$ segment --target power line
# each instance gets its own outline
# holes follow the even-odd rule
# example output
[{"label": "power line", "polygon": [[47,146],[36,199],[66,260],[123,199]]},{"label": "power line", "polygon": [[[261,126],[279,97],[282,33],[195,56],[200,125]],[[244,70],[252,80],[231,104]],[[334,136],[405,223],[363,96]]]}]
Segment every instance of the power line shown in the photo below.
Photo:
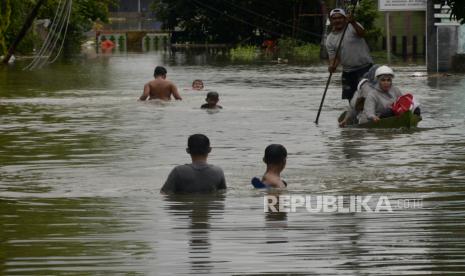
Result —
[{"label": "power line", "polygon": [[[60,0],[58,4],[52,25],[42,46],[39,52],[30,64],[25,67],[24,70],[30,70],[43,67],[47,63],[52,63],[56,61],[62,50],[67,32],[70,18],[71,14],[73,1],[71,0],[65,0],[62,5],[62,0]],[[52,58],[53,53],[61,35],[63,36],[60,47],[55,57]]]},{"label": "power line", "polygon": [[284,22],[271,18],[262,14],[256,12],[249,9],[243,8],[245,7],[238,6],[227,0],[222,0],[232,6],[243,10],[252,14],[266,19],[270,21],[278,23],[278,24],[292,28],[294,28],[299,31],[318,37],[322,37],[322,35],[312,32],[306,30],[298,27],[294,27],[294,26]]},{"label": "power line", "polygon": [[24,68],[24,70],[26,70],[30,69],[37,64],[38,64],[39,60],[37,57],[38,57],[42,58],[49,45],[51,42],[51,37],[56,34],[55,33],[56,29],[58,25],[58,14],[61,14],[64,8],[64,3],[62,6],[62,0],[60,0],[57,7],[57,11],[56,11],[53,19],[52,24],[44,42],[36,57],[29,65]]},{"label": "power line", "polygon": [[221,11],[215,8],[200,2],[201,1],[194,0],[192,1],[197,3],[197,4],[206,8],[214,11],[220,14],[228,17],[237,21],[253,27],[259,28],[264,30],[272,34],[278,35],[282,35],[282,33],[279,33],[272,30],[269,30],[260,26],[250,23],[244,20],[237,17]]},{"label": "power line", "polygon": [[[285,34],[271,30],[262,26],[259,26],[255,24],[253,24],[235,16],[229,14],[216,8],[201,2],[197,0],[192,1],[203,7],[211,10],[219,14],[230,18],[237,21],[253,27],[261,29],[271,34],[278,35],[278,36],[282,36]],[[304,42],[304,41],[297,39],[296,40]],[[318,36],[321,37],[321,35]]]},{"label": "power line", "polygon": [[61,45],[58,52],[57,53],[54,59],[49,62],[50,63],[52,63],[56,61],[61,53],[62,50],[64,45],[65,39],[66,37],[69,24],[70,17],[71,15],[73,0],[70,0],[68,11],[67,21],[66,26],[63,37]]}]

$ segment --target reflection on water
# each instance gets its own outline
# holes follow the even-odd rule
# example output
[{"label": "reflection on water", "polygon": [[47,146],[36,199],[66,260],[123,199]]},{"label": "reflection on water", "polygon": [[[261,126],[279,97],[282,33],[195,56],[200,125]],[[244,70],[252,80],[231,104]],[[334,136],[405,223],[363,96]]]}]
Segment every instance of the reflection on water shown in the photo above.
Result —
[{"label": "reflection on water", "polygon": [[188,252],[191,269],[190,273],[198,273],[205,274],[210,273],[213,267],[212,252],[210,238],[210,233],[212,229],[210,220],[221,218],[224,212],[224,195],[219,195],[215,196],[209,195],[170,195],[165,198],[167,205],[166,210],[177,219],[181,221],[190,221],[186,228],[188,229],[189,239],[188,243],[189,247]]},{"label": "reflection on water", "polygon": [[[246,65],[225,63],[223,59],[197,53],[163,52],[147,54],[113,54],[52,65],[39,71],[21,71],[22,63],[0,70],[0,275],[124,274],[145,275],[172,274],[253,274],[352,275],[447,274],[464,271],[465,235],[463,231],[465,204],[465,145],[463,141],[465,110],[465,78],[461,75],[425,75],[422,66],[396,67],[395,83],[405,91],[414,92],[422,104],[424,119],[416,130],[372,130],[338,129],[336,119],[345,102],[341,101],[338,76],[330,87],[319,125],[313,123],[327,76],[326,66],[312,66],[260,63]],[[252,190],[249,179],[264,172],[263,150],[269,143],[281,143],[288,149],[289,155],[283,177],[290,183],[286,193],[312,195],[386,195],[394,203],[410,198],[423,200],[423,208],[397,208],[393,213],[263,213],[263,191]],[[173,166],[190,162],[185,152],[186,140],[191,133],[206,133],[214,146],[208,161],[224,169],[229,189],[224,195],[160,196],[159,190]],[[137,102],[145,82],[152,79],[154,65],[166,65],[169,78],[178,85],[184,101],[159,104]],[[207,89],[218,91],[223,109],[213,114],[201,109],[207,91],[189,91],[193,79],[202,79]]]},{"label": "reflection on water", "polygon": [[21,199],[1,199],[0,220],[2,227],[2,239],[0,245],[0,252],[5,253],[2,259],[3,275],[39,275],[64,274],[68,271],[75,269],[83,274],[93,275],[97,272],[102,274],[114,271],[116,266],[121,271],[131,271],[121,265],[130,260],[133,265],[144,263],[137,255],[146,254],[150,255],[152,250],[145,241],[121,237],[121,233],[129,233],[139,226],[136,220],[125,221],[118,218],[120,211],[124,206],[112,200],[103,198],[54,198],[40,199],[25,198]]}]

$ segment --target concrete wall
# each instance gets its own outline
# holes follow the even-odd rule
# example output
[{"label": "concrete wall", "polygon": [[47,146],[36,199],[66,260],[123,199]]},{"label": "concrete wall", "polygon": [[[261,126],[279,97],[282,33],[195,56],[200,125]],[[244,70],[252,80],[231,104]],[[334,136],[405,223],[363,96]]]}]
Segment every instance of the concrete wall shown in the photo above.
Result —
[{"label": "concrete wall", "polygon": [[[425,20],[426,16],[424,11],[404,11],[402,12],[390,12],[390,20],[391,46],[391,50],[394,54],[399,56],[403,54],[404,46],[408,56],[425,56],[425,35],[426,31]],[[386,40],[385,12],[380,12],[380,15],[376,23],[383,31],[383,39],[378,42],[381,49],[387,49],[385,44]],[[414,49],[414,40],[416,40],[416,49]]]},{"label": "concrete wall", "polygon": [[452,57],[452,66],[451,64],[452,71],[456,72],[465,73],[465,54],[458,54]]},{"label": "concrete wall", "polygon": [[154,1],[152,0],[119,0],[117,1],[118,5],[115,7],[110,7],[110,12],[138,12],[139,4],[140,2],[140,6],[141,12],[146,13],[150,12],[150,4]]},{"label": "concrete wall", "polygon": [[122,18],[118,20],[111,19],[109,24],[105,24],[104,28],[105,30],[122,31],[160,31],[162,23],[152,18]]},{"label": "concrete wall", "polygon": [[431,72],[445,72],[451,70],[454,57],[457,53],[460,47],[459,42],[459,29],[460,25],[456,22],[450,20],[450,11],[447,6],[435,5],[432,0],[427,2],[428,7],[427,22],[427,32],[428,38],[427,45],[428,49],[427,66],[427,70]]},{"label": "concrete wall", "polygon": [[465,54],[465,25],[461,25],[459,28],[458,33],[459,31],[458,37],[459,35],[459,40],[457,52],[461,54]]},{"label": "concrete wall", "polygon": [[458,26],[437,26],[438,47],[437,48],[437,70],[441,72],[448,71],[452,66],[452,59],[453,55],[457,52],[458,44]]}]

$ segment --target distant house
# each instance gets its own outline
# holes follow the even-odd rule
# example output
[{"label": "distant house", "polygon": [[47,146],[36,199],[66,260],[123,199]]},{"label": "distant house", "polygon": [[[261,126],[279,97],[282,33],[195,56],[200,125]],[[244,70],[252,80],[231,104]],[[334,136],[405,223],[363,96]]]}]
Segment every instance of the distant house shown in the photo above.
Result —
[{"label": "distant house", "polygon": [[153,0],[117,0],[117,6],[109,6],[110,14],[110,24],[105,25],[105,30],[120,31],[126,32],[131,31],[143,31],[148,32],[161,30],[161,22],[158,22],[155,18],[155,14],[150,10],[150,6]]},{"label": "distant house", "polygon": [[142,15],[142,16],[151,13],[150,8],[150,6],[153,1],[154,0],[119,0],[117,1],[118,5],[115,7],[110,7],[110,12],[113,13],[130,13]]}]

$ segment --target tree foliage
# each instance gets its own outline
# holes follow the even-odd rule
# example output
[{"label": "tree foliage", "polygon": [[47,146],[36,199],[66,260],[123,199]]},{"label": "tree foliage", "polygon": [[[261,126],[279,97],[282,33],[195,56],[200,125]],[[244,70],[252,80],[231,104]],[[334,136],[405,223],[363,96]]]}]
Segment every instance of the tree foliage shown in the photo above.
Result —
[{"label": "tree foliage", "polygon": [[279,0],[259,0],[255,1],[245,0],[155,0],[152,6],[158,20],[162,21],[165,29],[181,31],[184,35],[183,39],[187,41],[196,42],[225,43],[252,42],[256,37],[267,36],[276,38],[286,36],[293,37],[306,41],[319,41],[322,29],[321,17],[315,16],[301,16],[305,14],[316,14],[320,13],[319,1],[289,0],[285,1]]},{"label": "tree foliage", "polygon": [[447,4],[451,7],[451,12],[453,16],[456,20],[460,22],[460,24],[465,24],[465,1],[461,0],[446,0]]},{"label": "tree foliage", "polygon": [[[35,3],[35,1],[12,0],[8,1],[2,1],[8,3],[8,8],[10,9],[10,13],[9,17],[3,18],[7,24],[5,30],[4,28],[0,34],[0,40],[4,40],[4,46],[2,54],[5,54],[9,46],[13,41],[21,28],[24,22]],[[33,36],[31,32],[29,32],[17,49],[18,52],[24,53],[32,50],[33,44]],[[3,2],[1,6],[4,6]]]},{"label": "tree foliage", "polygon": [[[377,6],[375,1],[369,0],[361,0],[357,1],[351,0],[353,1],[346,1],[343,6],[348,14],[354,12],[354,19],[358,22],[364,27],[365,31],[365,39],[372,50],[376,47],[378,40],[382,35],[382,31],[380,27],[376,26],[376,21],[380,14]],[[355,4],[355,12],[353,9]]]},{"label": "tree foliage", "polygon": [[6,43],[5,36],[7,29],[10,24],[11,6],[10,0],[0,0],[0,55],[4,55],[6,52],[7,48]]},{"label": "tree foliage", "polygon": [[[105,23],[108,19],[108,6],[117,4],[115,0],[74,0],[67,36],[65,42],[65,50],[72,51],[79,47],[83,34],[92,28],[93,21],[99,19]],[[4,40],[5,42],[3,47],[8,47],[15,38],[24,23],[32,8],[35,4],[37,0],[0,0],[0,13],[1,17],[0,34],[0,50],[2,50],[1,41]],[[39,11],[38,19],[48,19],[53,20],[60,0],[48,0],[44,6]],[[27,53],[32,51],[34,42],[37,39],[30,30],[28,34],[22,41],[17,50],[19,53]],[[8,4],[11,11],[9,18],[4,17],[4,11],[3,7],[7,7],[4,3]],[[8,23],[4,29],[4,21]]]},{"label": "tree foliage", "polygon": [[372,49],[377,44],[378,39],[382,34],[381,28],[375,25],[377,19],[379,15],[379,12],[376,5],[374,1],[368,0],[359,1],[355,11],[355,19],[362,24],[366,31],[365,39]]},{"label": "tree foliage", "polygon": [[[114,0],[74,0],[65,43],[64,53],[69,55],[79,50],[79,47],[83,38],[83,34],[91,29],[94,21],[98,19],[104,22],[108,22],[109,5],[115,5],[116,1]],[[39,18],[48,18],[53,19],[60,0],[48,0],[47,4],[41,11]]]}]

